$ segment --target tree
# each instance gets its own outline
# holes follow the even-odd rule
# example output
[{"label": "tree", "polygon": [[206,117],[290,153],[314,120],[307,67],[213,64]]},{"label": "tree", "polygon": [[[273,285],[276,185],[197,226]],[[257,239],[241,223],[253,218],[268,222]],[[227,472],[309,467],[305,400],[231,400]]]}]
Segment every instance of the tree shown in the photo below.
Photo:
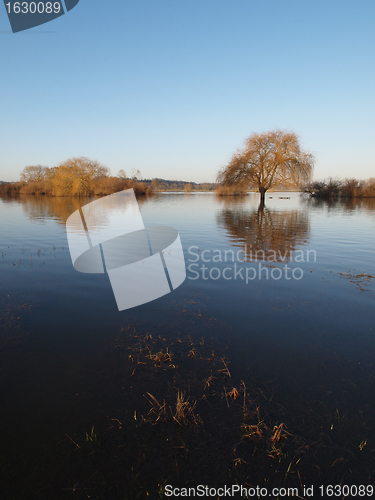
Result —
[{"label": "tree", "polygon": [[132,172],[131,177],[134,181],[138,181],[142,179],[142,175],[139,169],[132,168]]},{"label": "tree", "polygon": [[240,189],[254,187],[259,190],[261,197],[261,204],[264,205],[265,193],[273,186],[279,184],[298,187],[310,180],[313,168],[314,158],[312,154],[301,150],[298,137],[295,133],[277,130],[260,134],[254,133],[246,139],[244,148],[234,154],[228,165],[220,170],[217,177],[217,181],[224,186],[238,187]]},{"label": "tree", "polygon": [[188,184],[185,184],[184,191],[189,193],[193,191],[193,187],[192,186],[190,183],[186,183]]},{"label": "tree", "polygon": [[20,178],[22,182],[38,182],[44,180],[49,169],[46,167],[39,165],[35,165],[37,166],[26,166],[23,170],[20,175]]},{"label": "tree", "polygon": [[108,176],[110,170],[97,161],[84,157],[77,157],[66,160],[55,168],[52,180],[53,188],[53,194],[59,196],[74,195],[83,196],[93,194],[97,181],[98,181]]},{"label": "tree", "polygon": [[153,179],[151,183],[151,187],[154,191],[158,191],[162,190],[162,186],[159,180],[155,178],[156,179]]},{"label": "tree", "polygon": [[127,178],[126,171],[125,173],[124,169],[120,169],[118,172],[117,177],[123,180],[126,180]]}]

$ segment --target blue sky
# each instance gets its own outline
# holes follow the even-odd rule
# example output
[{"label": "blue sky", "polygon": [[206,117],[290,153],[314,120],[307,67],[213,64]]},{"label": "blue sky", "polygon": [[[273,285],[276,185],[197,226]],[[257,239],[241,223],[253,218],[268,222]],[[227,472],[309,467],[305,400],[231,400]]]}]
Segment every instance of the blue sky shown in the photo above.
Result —
[{"label": "blue sky", "polygon": [[109,167],[114,175],[121,168],[130,173],[132,168],[139,169],[145,178],[159,177],[200,182],[215,180],[217,170],[228,162],[231,155],[251,133],[279,128],[295,131],[301,138],[303,147],[316,155],[315,178],[332,176],[366,178],[375,176],[374,146],[375,142],[375,4],[374,0],[179,0],[80,0],[79,4],[67,14],[49,23],[18,34],[12,34],[5,9],[0,5],[1,74],[0,83],[0,180],[18,180],[20,171],[27,165],[41,164],[51,167],[72,156],[86,156],[97,159]]}]

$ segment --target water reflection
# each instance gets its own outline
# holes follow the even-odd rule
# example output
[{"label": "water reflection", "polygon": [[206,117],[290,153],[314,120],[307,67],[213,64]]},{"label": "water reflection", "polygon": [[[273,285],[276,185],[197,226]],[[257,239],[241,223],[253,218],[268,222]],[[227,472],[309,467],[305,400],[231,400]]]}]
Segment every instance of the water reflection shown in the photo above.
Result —
[{"label": "water reflection", "polygon": [[375,215],[375,198],[340,198],[342,199],[334,198],[305,198],[306,202],[310,208],[326,209],[329,211],[340,211],[345,213],[350,212],[363,212],[367,213],[371,215]]},{"label": "water reflection", "polygon": [[[41,223],[46,219],[51,219],[60,224],[65,224],[69,216],[74,212],[99,197],[56,197],[40,195],[18,195],[14,196],[5,195],[1,195],[1,200],[5,203],[19,203],[25,215],[29,220]],[[105,214],[101,213],[95,214],[97,219],[94,223],[99,226],[108,225]],[[138,205],[141,205],[145,202],[145,198],[137,198]]]},{"label": "water reflection", "polygon": [[297,246],[307,243],[310,233],[310,220],[308,211],[301,209],[277,210],[261,205],[257,208],[244,207],[240,200],[227,203],[225,207],[216,214],[218,226],[224,228],[233,246],[245,248],[246,260],[288,261],[292,259],[293,253]]}]

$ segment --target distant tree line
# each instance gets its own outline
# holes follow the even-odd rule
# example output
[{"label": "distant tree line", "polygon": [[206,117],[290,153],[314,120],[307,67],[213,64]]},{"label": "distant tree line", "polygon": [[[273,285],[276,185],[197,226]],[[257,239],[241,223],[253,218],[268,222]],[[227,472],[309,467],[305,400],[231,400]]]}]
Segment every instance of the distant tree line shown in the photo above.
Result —
[{"label": "distant tree line", "polygon": [[304,192],[315,198],[375,198],[375,178],[371,178],[367,180],[348,179],[342,180],[330,178],[327,180],[312,182],[302,189]]},{"label": "distant tree line", "polygon": [[75,157],[67,160],[55,167],[51,168],[39,165],[25,167],[21,173],[19,182],[0,182],[0,193],[15,194],[43,194],[55,196],[75,196],[108,195],[126,189],[133,188],[137,195],[148,195],[154,192],[173,191],[183,191],[187,193],[197,191],[213,191],[218,185],[214,183],[200,183],[170,180],[158,178],[142,180],[142,175],[140,171],[133,168],[129,177],[122,168],[116,176],[110,176],[108,168],[97,161],[84,157]]},{"label": "distant tree line", "polygon": [[0,193],[17,194],[43,194],[55,196],[75,196],[108,195],[126,189],[133,188],[136,194],[141,195],[146,195],[152,193],[152,188],[138,179],[141,175],[139,170],[133,172],[132,177],[128,178],[122,169],[117,176],[109,176],[109,169],[97,161],[84,157],[75,157],[67,160],[55,167],[51,168],[39,165],[25,167],[21,173],[19,182],[9,183],[2,183],[0,186]]},{"label": "distant tree line", "polygon": [[71,158],[52,168],[39,165],[25,167],[21,173],[19,182],[8,182],[0,181],[0,194],[43,194],[55,196],[76,196],[107,195],[132,187],[137,195],[148,195],[154,192],[215,192],[221,195],[245,194],[249,189],[259,190],[263,198],[267,190],[301,189],[315,198],[375,198],[375,177],[365,180],[349,179],[341,180],[329,178],[328,180],[310,182],[301,188],[302,181],[312,174],[313,156],[300,150],[296,134],[277,131],[261,134],[254,134],[247,139],[245,149],[234,155],[230,163],[218,173],[218,183],[199,183],[158,178],[143,179],[140,171],[133,168],[129,177],[122,168],[116,176],[111,176],[108,168],[97,161],[84,157]]},{"label": "distant tree line", "polygon": [[151,185],[153,191],[159,192],[178,191],[190,192],[199,191],[214,191],[217,187],[217,183],[199,183],[183,181],[171,180],[167,180],[159,178],[155,178],[151,180],[150,179],[142,181]]}]

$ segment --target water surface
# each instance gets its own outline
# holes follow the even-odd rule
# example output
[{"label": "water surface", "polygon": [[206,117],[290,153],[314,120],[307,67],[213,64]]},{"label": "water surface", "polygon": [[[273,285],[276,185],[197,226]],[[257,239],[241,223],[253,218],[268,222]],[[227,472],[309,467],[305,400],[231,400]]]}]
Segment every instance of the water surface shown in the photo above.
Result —
[{"label": "water surface", "polygon": [[[128,325],[150,334],[164,332],[173,338],[183,333],[196,337],[216,338],[226,349],[233,377],[241,380],[248,375],[264,383],[271,381],[282,403],[298,415],[302,403],[332,398],[332,409],[342,403],[347,412],[367,420],[363,436],[374,450],[374,426],[375,280],[375,200],[331,202],[309,200],[296,193],[270,193],[263,209],[256,194],[238,198],[217,197],[207,193],[169,193],[138,201],[145,225],[159,224],[176,228],[180,232],[187,268],[187,279],[178,289],[160,299],[119,313],[107,275],[80,274],[73,269],[68,248],[65,223],[70,214],[93,199],[55,198],[34,196],[2,197],[0,201],[0,339],[1,399],[0,416],[3,432],[2,459],[15,475],[21,457],[42,454],[45,443],[56,443],[67,434],[87,431],[95,418],[127,404],[107,389],[115,383],[106,364],[111,365],[113,339]],[[356,434],[353,449],[360,444]],[[103,217],[96,223],[106,225]]]}]

